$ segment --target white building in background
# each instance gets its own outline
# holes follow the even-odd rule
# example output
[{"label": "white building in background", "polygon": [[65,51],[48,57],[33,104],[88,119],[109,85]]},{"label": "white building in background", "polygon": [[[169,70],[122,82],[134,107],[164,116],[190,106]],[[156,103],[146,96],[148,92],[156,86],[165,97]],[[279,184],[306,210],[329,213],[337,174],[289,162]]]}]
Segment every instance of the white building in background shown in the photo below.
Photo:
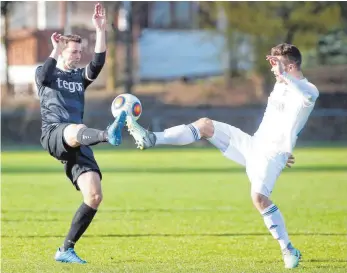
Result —
[{"label": "white building in background", "polygon": [[[35,83],[35,68],[44,62],[40,56],[43,51],[47,52],[48,57],[51,48],[50,41],[50,33],[58,30],[64,33],[71,33],[71,26],[76,25],[86,29],[94,29],[91,18],[95,3],[90,1],[79,2],[67,1],[20,1],[11,3],[9,18],[9,37],[10,42],[8,56],[6,56],[3,44],[0,52],[1,60],[8,58],[10,63],[8,68],[9,76],[9,81],[14,85],[15,89],[30,89]],[[0,75],[1,82],[5,82],[5,66],[1,64]],[[86,38],[83,42],[84,47],[87,47],[85,40],[89,40],[89,37],[84,37]],[[72,14],[78,14],[78,16],[72,16]],[[1,22],[3,27],[3,17]],[[50,47],[48,51],[46,47]]]},{"label": "white building in background", "polygon": [[[137,75],[140,80],[158,80],[165,81],[184,77],[189,78],[199,78],[213,76],[222,74],[228,69],[229,63],[229,54],[226,49],[226,41],[224,36],[210,31],[198,30],[173,30],[169,31],[150,29],[144,29],[139,40],[138,48],[139,52],[139,65]],[[249,70],[252,65],[251,61],[246,58],[237,62],[238,69]],[[245,42],[239,44],[237,51],[249,55],[251,49],[249,43]]]},{"label": "white building in background", "polygon": [[[136,80],[168,80],[185,77],[189,78],[204,77],[223,74],[228,67],[229,61],[229,56],[227,52],[225,38],[221,35],[203,30],[199,25],[199,17],[202,13],[199,2],[185,1],[144,1],[140,2],[132,2],[133,19],[135,31],[134,50],[135,70]],[[49,33],[59,30],[71,34],[71,28],[76,26],[86,30],[94,31],[91,18],[95,2],[91,1],[38,1],[34,2],[24,1],[15,3],[10,18],[10,27],[13,39],[11,55],[9,59],[11,63],[9,69],[10,81],[16,85],[34,84],[34,76],[35,68],[44,61],[42,55],[49,55]],[[214,23],[221,31],[225,26],[225,16],[221,12]],[[238,45],[237,52],[250,52],[250,45],[245,42]],[[239,68],[249,69],[251,65],[250,61],[245,60],[238,63]],[[90,51],[92,40],[89,36],[85,36],[86,47]],[[24,36],[27,43],[20,46]],[[111,23],[113,19],[109,18],[107,22]],[[32,51],[28,51],[28,43]],[[124,54],[122,49],[118,54]],[[125,56],[120,56],[122,62]],[[107,5],[112,2],[103,2]]]}]

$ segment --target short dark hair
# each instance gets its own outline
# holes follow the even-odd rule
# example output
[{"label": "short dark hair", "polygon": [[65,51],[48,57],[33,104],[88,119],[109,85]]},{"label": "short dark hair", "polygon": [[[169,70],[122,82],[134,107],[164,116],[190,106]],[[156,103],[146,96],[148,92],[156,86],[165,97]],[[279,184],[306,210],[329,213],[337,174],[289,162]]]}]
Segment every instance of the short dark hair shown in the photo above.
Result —
[{"label": "short dark hair", "polygon": [[271,55],[274,56],[283,56],[291,63],[295,63],[298,68],[299,69],[300,69],[302,60],[302,57],[300,52],[298,48],[291,44],[283,43],[276,46],[271,49]]},{"label": "short dark hair", "polygon": [[63,37],[63,40],[66,48],[66,45],[70,42],[82,43],[82,39],[79,35],[71,34],[69,35],[65,35],[61,36]]}]

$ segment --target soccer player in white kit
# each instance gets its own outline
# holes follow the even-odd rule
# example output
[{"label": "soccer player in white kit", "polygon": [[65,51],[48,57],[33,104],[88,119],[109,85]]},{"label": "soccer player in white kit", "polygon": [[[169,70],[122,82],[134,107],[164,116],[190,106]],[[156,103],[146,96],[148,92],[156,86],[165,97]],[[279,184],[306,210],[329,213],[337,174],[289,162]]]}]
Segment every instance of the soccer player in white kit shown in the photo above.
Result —
[{"label": "soccer player in white kit", "polygon": [[263,217],[266,226],[274,238],[279,242],[282,252],[285,268],[293,268],[298,266],[301,254],[290,242],[283,217],[279,209],[269,198],[278,177],[287,163],[290,163],[292,152],[299,134],[305,125],[319,95],[317,88],[304,77],[301,71],[301,54],[298,48],[293,45],[283,43],[271,48],[271,55],[266,57],[270,63],[277,82],[269,97],[265,113],[257,132],[252,136],[233,126],[206,118],[202,118],[188,125],[181,125],[169,128],[162,132],[151,132],[141,127],[131,116],[126,117],[128,129],[140,149],[146,149],[158,145],[186,145],[197,141],[201,138],[205,138],[222,152],[224,156],[244,166],[251,185],[251,197],[254,205]]}]

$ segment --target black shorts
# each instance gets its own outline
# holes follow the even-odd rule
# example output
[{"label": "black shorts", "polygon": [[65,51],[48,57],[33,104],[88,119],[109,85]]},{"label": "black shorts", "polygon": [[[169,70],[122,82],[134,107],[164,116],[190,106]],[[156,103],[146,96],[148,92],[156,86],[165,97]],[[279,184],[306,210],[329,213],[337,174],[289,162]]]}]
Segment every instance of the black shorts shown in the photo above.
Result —
[{"label": "black shorts", "polygon": [[44,149],[48,151],[50,155],[59,160],[64,164],[65,171],[67,176],[71,181],[78,191],[77,179],[80,175],[86,172],[93,171],[98,173],[102,180],[102,175],[94,156],[92,149],[88,146],[81,145],[81,146],[75,148],[71,147],[66,144],[63,136],[63,132],[65,128],[70,124],[66,123],[53,125],[44,133],[41,138],[41,143]]}]

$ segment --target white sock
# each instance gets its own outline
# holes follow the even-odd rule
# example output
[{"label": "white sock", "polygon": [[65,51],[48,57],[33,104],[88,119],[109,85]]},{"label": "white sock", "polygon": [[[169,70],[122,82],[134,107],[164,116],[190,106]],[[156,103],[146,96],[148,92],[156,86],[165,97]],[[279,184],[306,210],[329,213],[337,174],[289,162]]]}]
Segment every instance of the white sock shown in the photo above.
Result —
[{"label": "white sock", "polygon": [[167,129],[162,132],[153,132],[156,136],[156,145],[185,145],[190,144],[200,139],[201,138],[199,130],[194,124],[191,124],[187,125],[181,125],[173,127]]},{"label": "white sock", "polygon": [[230,141],[230,136],[226,133],[225,132],[218,129],[218,127],[214,121],[212,121],[214,125],[214,133],[212,137],[211,138],[207,138],[207,140],[222,152],[224,153],[227,149],[229,145]]},{"label": "white sock", "polygon": [[283,217],[276,205],[272,204],[263,211],[262,214],[266,226],[269,230],[272,235],[279,243],[282,250],[286,248],[290,242],[287,231],[286,232],[285,223]]}]

